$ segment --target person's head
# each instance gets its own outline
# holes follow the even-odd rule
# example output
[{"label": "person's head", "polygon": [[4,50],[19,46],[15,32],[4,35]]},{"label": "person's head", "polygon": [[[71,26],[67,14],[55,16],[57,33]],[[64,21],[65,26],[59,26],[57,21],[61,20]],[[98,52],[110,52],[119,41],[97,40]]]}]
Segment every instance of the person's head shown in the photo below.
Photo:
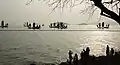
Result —
[{"label": "person's head", "polygon": [[77,53],[75,53],[75,56],[77,56]]}]

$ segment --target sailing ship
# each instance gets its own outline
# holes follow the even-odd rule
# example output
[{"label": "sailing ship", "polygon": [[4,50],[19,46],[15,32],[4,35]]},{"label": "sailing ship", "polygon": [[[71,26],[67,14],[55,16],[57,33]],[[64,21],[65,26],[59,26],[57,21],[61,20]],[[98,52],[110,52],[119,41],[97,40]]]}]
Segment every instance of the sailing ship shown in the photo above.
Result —
[{"label": "sailing ship", "polygon": [[[41,27],[41,25],[39,25],[34,22],[32,27],[31,23],[26,22],[26,23],[23,24],[25,28],[26,27],[29,29],[40,29]],[[42,24],[42,26],[43,26],[43,25]]]},{"label": "sailing ship", "polygon": [[3,28],[8,28],[8,23],[6,23],[3,21],[1,21],[1,26],[0,27]]},{"label": "sailing ship", "polygon": [[53,22],[55,23],[50,23],[49,27],[52,28],[65,29],[67,28],[67,24],[63,22]]},{"label": "sailing ship", "polygon": [[101,24],[100,22],[97,26],[96,24],[97,28],[101,29],[105,29],[103,28],[108,29],[110,25],[111,24],[106,24],[106,27],[104,22],[103,21]]}]

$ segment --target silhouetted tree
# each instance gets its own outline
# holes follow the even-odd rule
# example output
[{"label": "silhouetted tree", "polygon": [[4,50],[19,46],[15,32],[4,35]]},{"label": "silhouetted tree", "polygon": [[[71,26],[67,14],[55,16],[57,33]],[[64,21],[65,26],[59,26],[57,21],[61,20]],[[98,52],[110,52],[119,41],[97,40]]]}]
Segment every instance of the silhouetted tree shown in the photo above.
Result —
[{"label": "silhouetted tree", "polygon": [[[91,4],[92,5],[87,7],[89,8],[85,8],[85,12],[87,9],[87,11],[91,11],[91,15],[92,14],[94,13],[96,9],[100,9],[101,11],[100,15],[107,17],[114,20],[115,21],[119,24],[120,24],[120,9],[119,4],[120,6],[120,0],[42,0],[45,1],[51,8],[52,6],[54,11],[56,8],[61,8],[62,11],[65,6],[66,5],[70,5],[70,8],[80,4],[83,3]],[[33,0],[30,0],[26,5],[30,4]],[[95,6],[97,7],[94,7]]]}]

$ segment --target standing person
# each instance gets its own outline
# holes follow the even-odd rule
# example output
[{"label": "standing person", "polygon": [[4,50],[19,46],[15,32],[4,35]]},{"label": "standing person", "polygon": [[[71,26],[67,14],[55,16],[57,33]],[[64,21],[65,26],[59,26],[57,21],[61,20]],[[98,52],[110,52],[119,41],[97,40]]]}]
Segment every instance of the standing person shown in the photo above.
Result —
[{"label": "standing person", "polygon": [[70,49],[68,53],[69,55],[69,64],[71,65],[72,63],[73,56],[72,58],[72,55],[73,53]]},{"label": "standing person", "polygon": [[90,56],[89,55],[90,50],[89,47],[87,47],[85,53],[86,51],[86,56]]},{"label": "standing person", "polygon": [[73,60],[73,64],[75,65],[78,65],[78,56],[76,52]]},{"label": "standing person", "polygon": [[106,50],[106,54],[108,57],[109,53],[109,46],[107,44]]},{"label": "standing person", "polygon": [[111,53],[112,57],[114,54],[114,50],[115,49],[111,48]]}]

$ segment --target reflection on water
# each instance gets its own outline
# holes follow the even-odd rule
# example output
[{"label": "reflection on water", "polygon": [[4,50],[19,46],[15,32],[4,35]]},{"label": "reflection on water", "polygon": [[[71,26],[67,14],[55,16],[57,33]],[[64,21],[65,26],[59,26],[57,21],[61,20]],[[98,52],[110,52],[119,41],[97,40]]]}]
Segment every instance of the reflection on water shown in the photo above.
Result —
[{"label": "reflection on water", "polygon": [[116,32],[102,31],[46,31],[48,32],[44,31],[20,31],[22,32],[16,31],[0,31],[0,61],[0,65],[7,65],[11,64],[16,65],[22,65],[27,63],[28,62],[34,61],[39,62],[46,63],[51,62],[53,63],[66,60],[67,56],[67,53],[69,49],[73,50],[75,52],[79,53],[83,50],[82,49],[87,47],[88,46],[89,46],[91,50],[90,54],[99,55],[104,55],[105,53],[105,49],[108,44],[111,47],[115,48],[115,50],[118,50],[120,47],[120,40],[119,42],[120,36],[120,32]]}]

